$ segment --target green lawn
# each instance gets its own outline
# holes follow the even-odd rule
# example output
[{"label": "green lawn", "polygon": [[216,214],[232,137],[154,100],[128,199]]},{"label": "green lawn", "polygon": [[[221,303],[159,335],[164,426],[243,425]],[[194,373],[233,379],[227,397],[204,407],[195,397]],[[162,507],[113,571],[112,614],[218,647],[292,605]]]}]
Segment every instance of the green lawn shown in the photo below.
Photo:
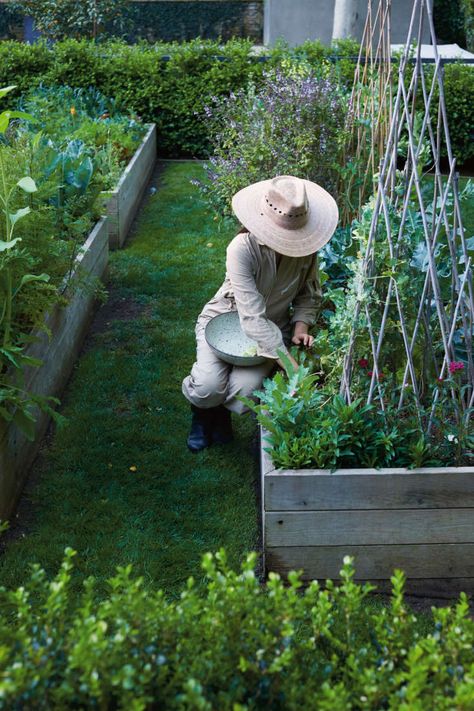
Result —
[{"label": "green lawn", "polygon": [[181,392],[181,381],[194,361],[194,322],[201,308],[221,283],[225,268],[225,247],[234,232],[220,235],[190,179],[203,175],[198,163],[169,164],[157,181],[158,193],[150,198],[140,217],[137,230],[124,249],[111,254],[109,288],[115,307],[109,319],[111,303],[102,310],[101,327],[96,325],[63,396],[62,412],[68,419],[67,427],[57,432],[35,471],[39,483],[28,490],[31,506],[22,533],[12,538],[0,560],[2,585],[21,585],[28,576],[29,563],[38,562],[52,573],[58,569],[66,545],[78,550],[76,584],[90,574],[102,581],[113,573],[116,566],[132,563],[137,574],[143,575],[147,583],[176,595],[189,574],[201,578],[200,560],[203,553],[224,546],[234,564],[258,544],[256,487],[257,467],[250,447],[256,428],[248,416],[236,418],[237,442],[225,447],[214,447],[197,455],[190,454],[185,443],[189,422],[189,406]]}]

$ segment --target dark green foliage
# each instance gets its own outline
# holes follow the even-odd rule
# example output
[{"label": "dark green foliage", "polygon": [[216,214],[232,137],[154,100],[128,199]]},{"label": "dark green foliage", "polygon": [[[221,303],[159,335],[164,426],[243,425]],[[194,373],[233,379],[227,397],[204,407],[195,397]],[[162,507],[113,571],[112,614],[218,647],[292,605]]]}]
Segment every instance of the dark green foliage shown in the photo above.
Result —
[{"label": "dark green foliage", "polygon": [[93,0],[93,2],[75,2],[75,0],[60,0],[60,2],[48,0],[10,0],[14,9],[28,17],[34,20],[35,28],[42,36],[51,41],[55,41],[71,37],[79,38],[86,37],[96,40],[108,35],[123,36],[127,22],[127,12],[128,0]]},{"label": "dark green foliage", "polygon": [[132,577],[131,566],[121,567],[108,582],[108,596],[98,600],[93,577],[86,580],[80,599],[71,599],[70,588],[74,551],[68,548],[61,569],[52,581],[37,564],[24,588],[0,591],[3,614],[0,624],[2,690],[0,708],[25,711],[47,709],[152,709],[252,710],[296,711],[305,708],[333,711],[396,709],[426,709],[468,711],[473,708],[474,625],[465,593],[453,607],[433,608],[434,624],[424,630],[404,602],[404,573],[394,571],[390,604],[376,607],[366,600],[374,586],[356,584],[352,558],[341,560],[341,585],[313,583],[302,593],[298,573],[289,573],[289,586],[273,573],[263,587],[254,573],[255,555],[249,555],[238,573],[229,568],[224,550],[203,556],[205,586],[199,589],[190,577],[178,601],[168,601],[161,591],[147,591],[142,580]]},{"label": "dark green foliage", "polygon": [[34,123],[23,122],[23,129],[43,133],[58,151],[72,150],[81,150],[93,164],[99,189],[108,190],[113,189],[118,181],[122,172],[138,147],[147,129],[145,125],[136,121],[132,116],[122,111],[115,100],[104,96],[101,92],[91,87],[87,89],[74,89],[66,85],[58,87],[39,87],[23,95],[19,102],[19,108],[35,117]]},{"label": "dark green foliage", "polygon": [[462,0],[434,0],[433,8],[435,28],[437,39],[439,43],[456,43],[465,48],[465,42],[464,19],[462,9]]},{"label": "dark green foliage", "polygon": [[[311,373],[310,367],[302,365],[291,374],[291,366],[288,362],[290,373],[288,377],[281,372],[264,382],[264,387],[259,396],[259,404],[246,400],[249,407],[256,412],[260,423],[267,431],[266,442],[269,446],[268,450],[276,467],[293,469],[308,468],[328,469],[360,467],[409,466],[427,466],[431,464],[442,464],[434,456],[435,448],[424,438],[414,415],[395,412],[382,413],[374,404],[366,405],[361,397],[348,404],[332,390],[321,386],[318,376]],[[452,451],[447,453],[447,461],[451,463]]]},{"label": "dark green foliage", "polygon": [[22,39],[23,35],[23,15],[15,9],[12,8],[10,3],[0,3],[0,40],[11,39]]},{"label": "dark green foliage", "polygon": [[[22,98],[20,106],[23,111],[11,112],[12,123],[5,125],[0,144],[1,204],[0,236],[2,240],[0,253],[0,338],[2,342],[0,353],[0,418],[8,422],[12,420],[33,440],[38,398],[32,396],[22,379],[26,365],[41,365],[41,361],[28,359],[22,351],[31,341],[31,330],[37,328],[45,330],[44,316],[56,303],[65,304],[64,287],[69,283],[69,295],[75,289],[102,294],[103,290],[96,280],[78,270],[78,278],[71,285],[70,276],[81,245],[100,214],[99,191],[114,187],[124,166],[139,143],[146,127],[115,111],[114,102],[109,103],[110,112],[104,115],[104,107],[109,102],[96,91],[72,90],[66,86],[54,90],[42,89],[32,90]],[[20,191],[21,180],[26,181],[26,188]]]},{"label": "dark green foliage", "polygon": [[466,40],[466,47],[470,52],[474,51],[474,0],[460,0],[462,10],[463,14],[464,24],[464,29]]},{"label": "dark green foliage", "polygon": [[[474,65],[447,64],[444,69],[445,96],[449,128],[453,152],[457,159],[459,165],[474,157]],[[433,118],[433,126],[436,126],[436,118]]]}]

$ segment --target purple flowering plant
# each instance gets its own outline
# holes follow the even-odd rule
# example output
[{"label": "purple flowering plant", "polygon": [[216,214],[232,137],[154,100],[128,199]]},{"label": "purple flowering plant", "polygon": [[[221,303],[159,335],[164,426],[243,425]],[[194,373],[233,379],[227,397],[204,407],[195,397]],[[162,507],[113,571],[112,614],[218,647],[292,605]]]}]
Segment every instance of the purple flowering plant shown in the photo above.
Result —
[{"label": "purple flowering plant", "polygon": [[258,89],[254,84],[222,98],[213,97],[212,105],[205,107],[204,112],[214,147],[214,154],[207,163],[207,181],[198,183],[213,212],[222,217],[231,215],[231,197],[240,189],[251,183],[280,174],[290,174],[316,181],[334,194],[343,149],[348,101],[346,90],[327,71],[325,76],[316,75],[306,63],[286,62],[277,68],[266,71]]}]

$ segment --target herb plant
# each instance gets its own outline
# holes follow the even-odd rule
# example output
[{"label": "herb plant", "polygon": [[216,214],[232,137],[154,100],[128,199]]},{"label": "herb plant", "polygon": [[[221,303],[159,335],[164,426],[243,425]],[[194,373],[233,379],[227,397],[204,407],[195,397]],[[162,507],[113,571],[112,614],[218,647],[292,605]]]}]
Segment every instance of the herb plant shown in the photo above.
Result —
[{"label": "herb plant", "polygon": [[307,63],[287,63],[280,68],[265,72],[260,86],[253,84],[225,98],[214,98],[214,102],[205,108],[207,123],[213,139],[214,153],[208,164],[208,183],[201,183],[200,187],[213,210],[223,216],[231,214],[231,199],[235,192],[249,184],[279,174],[288,174],[314,180],[334,193],[345,132],[346,94],[329,71],[325,76],[318,76]]}]

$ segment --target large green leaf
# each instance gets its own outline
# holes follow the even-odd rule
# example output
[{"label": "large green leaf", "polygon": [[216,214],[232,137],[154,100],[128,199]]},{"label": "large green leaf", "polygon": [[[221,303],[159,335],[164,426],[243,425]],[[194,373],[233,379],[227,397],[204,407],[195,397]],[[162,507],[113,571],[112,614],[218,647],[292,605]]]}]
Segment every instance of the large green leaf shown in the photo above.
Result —
[{"label": "large green leaf", "polygon": [[20,111],[10,110],[6,110],[1,114],[6,117],[9,121],[10,120],[14,118],[19,118],[32,121],[36,121],[38,120],[34,118],[34,116],[28,113]]},{"label": "large green leaf", "polygon": [[0,252],[1,252],[5,251],[14,247],[17,242],[21,241],[21,237],[20,239],[19,237],[14,239],[7,242],[5,241],[0,240]]},{"label": "large green leaf", "polygon": [[4,112],[0,114],[0,133],[5,133],[9,125],[9,120],[8,115]]},{"label": "large green leaf", "polygon": [[0,98],[1,98],[11,91],[16,88],[16,85],[11,85],[7,87],[5,87],[0,89]]},{"label": "large green leaf", "polygon": [[38,275],[29,274],[23,275],[18,290],[23,286],[28,283],[34,281],[39,281],[48,282],[50,278],[49,274],[43,273],[39,275]]},{"label": "large green leaf", "polygon": [[23,190],[28,193],[32,193],[37,191],[37,187],[34,180],[30,176],[26,176],[17,181],[17,186]]},{"label": "large green leaf", "polygon": [[9,215],[10,220],[12,224],[13,225],[14,225],[22,218],[31,212],[31,208],[27,206],[27,207],[19,209],[18,211]]}]

